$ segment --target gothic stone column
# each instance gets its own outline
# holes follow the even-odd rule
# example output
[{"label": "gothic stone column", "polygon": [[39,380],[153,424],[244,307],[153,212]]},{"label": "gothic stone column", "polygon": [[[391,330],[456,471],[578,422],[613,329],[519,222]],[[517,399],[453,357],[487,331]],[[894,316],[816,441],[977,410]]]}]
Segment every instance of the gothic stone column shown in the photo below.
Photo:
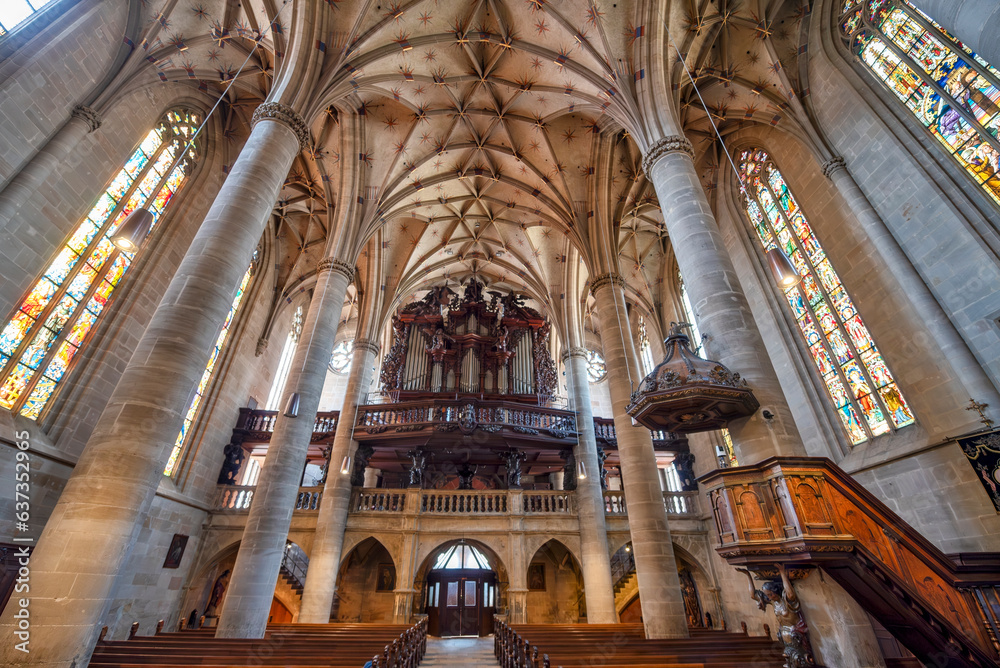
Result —
[{"label": "gothic stone column", "polygon": [[762,407],[775,415],[766,421],[760,411],[751,417],[731,422],[729,426],[741,462],[751,464],[773,455],[805,455],[802,443],[761,336],[757,328],[694,166],[694,152],[689,142],[683,136],[671,136],[659,140],[647,151],[643,161],[643,169],[654,185],[673,248],[693,306],[699,317],[699,328],[711,337],[709,346],[712,357],[747,379]]},{"label": "gothic stone column", "polygon": [[823,165],[823,174],[830,178],[866,232],[869,238],[897,282],[918,311],[924,323],[944,357],[972,397],[993,406],[1000,407],[1000,394],[936,299],[869,200],[847,169],[845,160],[838,156],[827,160]]},{"label": "gothic stone column", "polygon": [[652,639],[686,637],[688,633],[682,595],[650,431],[634,425],[625,410],[634,388],[642,378],[628,326],[624,290],[625,280],[617,274],[604,274],[594,278],[591,285],[601,325],[603,349],[606,362],[631,536],[646,637]]},{"label": "gothic stone column", "polygon": [[[320,263],[317,287],[303,326],[303,333],[293,359],[284,401],[295,391],[300,395],[299,416],[292,418],[279,413],[275,424],[267,454],[257,486],[215,637],[232,638],[263,638],[285,547],[330,358],[347,289],[354,276],[353,267],[329,257]],[[327,478],[348,477],[339,475],[339,461],[335,447],[331,460],[334,470]]]},{"label": "gothic stone column", "polygon": [[[113,597],[116,576],[129,558],[143,526],[183,419],[245,271],[294,157],[308,142],[308,130],[297,113],[283,104],[265,103],[255,111],[253,130],[139,342],[47,524],[31,560],[31,655],[15,651],[11,641],[0,648],[0,664],[9,665],[28,659],[35,666],[67,668],[86,665]],[[14,605],[9,605],[1,623],[6,638],[13,638]]]},{"label": "gothic stone column", "polygon": [[350,476],[341,474],[340,469],[344,457],[353,456],[358,444],[353,438],[358,406],[371,383],[371,373],[378,345],[369,340],[357,340],[344,402],[336,429],[331,456],[331,471],[326,481],[317,522],[316,531],[298,621],[302,623],[325,623],[329,621],[340,563],[352,489]]},{"label": "gothic stone column", "polygon": [[0,193],[0,230],[6,230],[9,224],[26,201],[43,186],[56,167],[62,164],[86,135],[97,130],[103,124],[100,115],[92,108],[80,105],[74,108],[69,119],[12,179]]},{"label": "gothic stone column", "polygon": [[994,0],[912,0],[912,4],[932,18],[936,22],[961,41],[968,47],[994,66],[1000,65],[1000,5]]},{"label": "gothic stone column", "polygon": [[578,347],[569,349],[563,356],[569,387],[569,392],[576,409],[577,430],[579,435],[574,451],[576,462],[583,462],[588,477],[576,480],[576,502],[580,531],[583,578],[586,597],[588,623],[608,624],[617,622],[606,529],[603,495],[601,488],[591,398],[586,368],[586,350]]}]

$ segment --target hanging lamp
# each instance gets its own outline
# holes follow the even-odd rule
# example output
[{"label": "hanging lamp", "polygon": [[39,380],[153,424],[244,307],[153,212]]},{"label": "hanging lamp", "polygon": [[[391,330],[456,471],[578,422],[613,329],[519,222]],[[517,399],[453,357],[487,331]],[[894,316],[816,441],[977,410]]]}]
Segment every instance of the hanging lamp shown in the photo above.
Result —
[{"label": "hanging lamp", "polygon": [[153,217],[150,211],[142,207],[138,207],[131,212],[117,229],[110,241],[121,250],[127,252],[135,252],[148,234],[153,224]]},{"label": "hanging lamp", "polygon": [[671,333],[665,341],[666,356],[640,384],[639,389],[632,396],[626,411],[635,421],[651,430],[662,430],[687,433],[715,430],[723,427],[731,420],[752,415],[759,407],[759,403],[741,376],[718,362],[700,358],[691,350],[689,337],[682,331],[683,324],[671,323]]},{"label": "hanging lamp", "polygon": [[786,289],[796,285],[800,282],[801,278],[796,269],[786,254],[777,246],[766,251],[766,255],[770,269],[775,280],[782,289]]}]

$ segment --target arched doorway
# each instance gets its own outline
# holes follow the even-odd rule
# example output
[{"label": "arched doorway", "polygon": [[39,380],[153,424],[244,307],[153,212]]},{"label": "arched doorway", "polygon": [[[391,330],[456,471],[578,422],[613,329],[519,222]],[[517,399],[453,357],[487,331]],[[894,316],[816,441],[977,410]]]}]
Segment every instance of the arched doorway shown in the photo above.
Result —
[{"label": "arched doorway", "polygon": [[483,636],[490,634],[494,614],[499,603],[498,579],[492,563],[484,551],[470,542],[461,541],[445,547],[432,557],[433,561],[427,574],[425,590],[425,611],[428,616],[428,630],[433,635],[442,637]]},{"label": "arched doorway", "polygon": [[393,616],[396,582],[396,565],[388,549],[377,538],[369,537],[357,544],[342,561],[337,580],[337,590],[330,619],[337,622],[386,623],[392,621]]},{"label": "arched doorway", "polygon": [[583,585],[582,572],[576,559],[567,547],[557,539],[550,539],[535,552],[527,566],[527,577],[526,622],[532,624],[561,623],[578,623],[586,620],[586,604]]}]

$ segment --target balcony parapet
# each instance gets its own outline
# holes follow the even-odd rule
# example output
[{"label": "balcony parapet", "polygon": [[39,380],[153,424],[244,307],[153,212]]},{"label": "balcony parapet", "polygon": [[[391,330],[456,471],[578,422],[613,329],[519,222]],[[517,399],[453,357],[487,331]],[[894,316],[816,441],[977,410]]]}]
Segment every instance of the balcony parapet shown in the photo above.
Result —
[{"label": "balcony parapet", "polygon": [[[697,519],[701,515],[698,492],[673,492],[667,491],[663,493],[664,504],[668,514],[672,517]],[[603,495],[606,517],[618,517],[627,518],[628,514],[624,492],[615,490],[604,490]]]}]

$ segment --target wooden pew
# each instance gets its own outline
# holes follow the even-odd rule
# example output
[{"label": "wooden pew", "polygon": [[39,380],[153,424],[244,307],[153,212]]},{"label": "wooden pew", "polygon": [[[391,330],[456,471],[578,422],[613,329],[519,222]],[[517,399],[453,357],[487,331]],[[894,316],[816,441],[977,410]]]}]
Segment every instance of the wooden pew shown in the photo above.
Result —
[{"label": "wooden pew", "polygon": [[300,668],[359,668],[370,661],[379,668],[414,668],[422,657],[426,646],[426,621],[411,626],[374,624],[293,624],[270,625],[262,639],[226,639],[214,637],[215,629],[203,629],[134,637],[126,641],[100,641],[89,665],[100,668],[180,668],[184,666],[204,666],[214,668],[242,668],[246,666],[282,666]]},{"label": "wooden pew", "polygon": [[610,625],[568,624],[541,625],[519,624],[510,626],[498,621],[495,631],[495,651],[503,668],[580,668],[598,665],[606,668],[744,668],[751,665],[762,668],[780,668],[784,662],[780,644],[766,637],[751,637],[743,633],[693,629],[689,638],[665,640],[646,640],[642,624],[614,624]]}]

